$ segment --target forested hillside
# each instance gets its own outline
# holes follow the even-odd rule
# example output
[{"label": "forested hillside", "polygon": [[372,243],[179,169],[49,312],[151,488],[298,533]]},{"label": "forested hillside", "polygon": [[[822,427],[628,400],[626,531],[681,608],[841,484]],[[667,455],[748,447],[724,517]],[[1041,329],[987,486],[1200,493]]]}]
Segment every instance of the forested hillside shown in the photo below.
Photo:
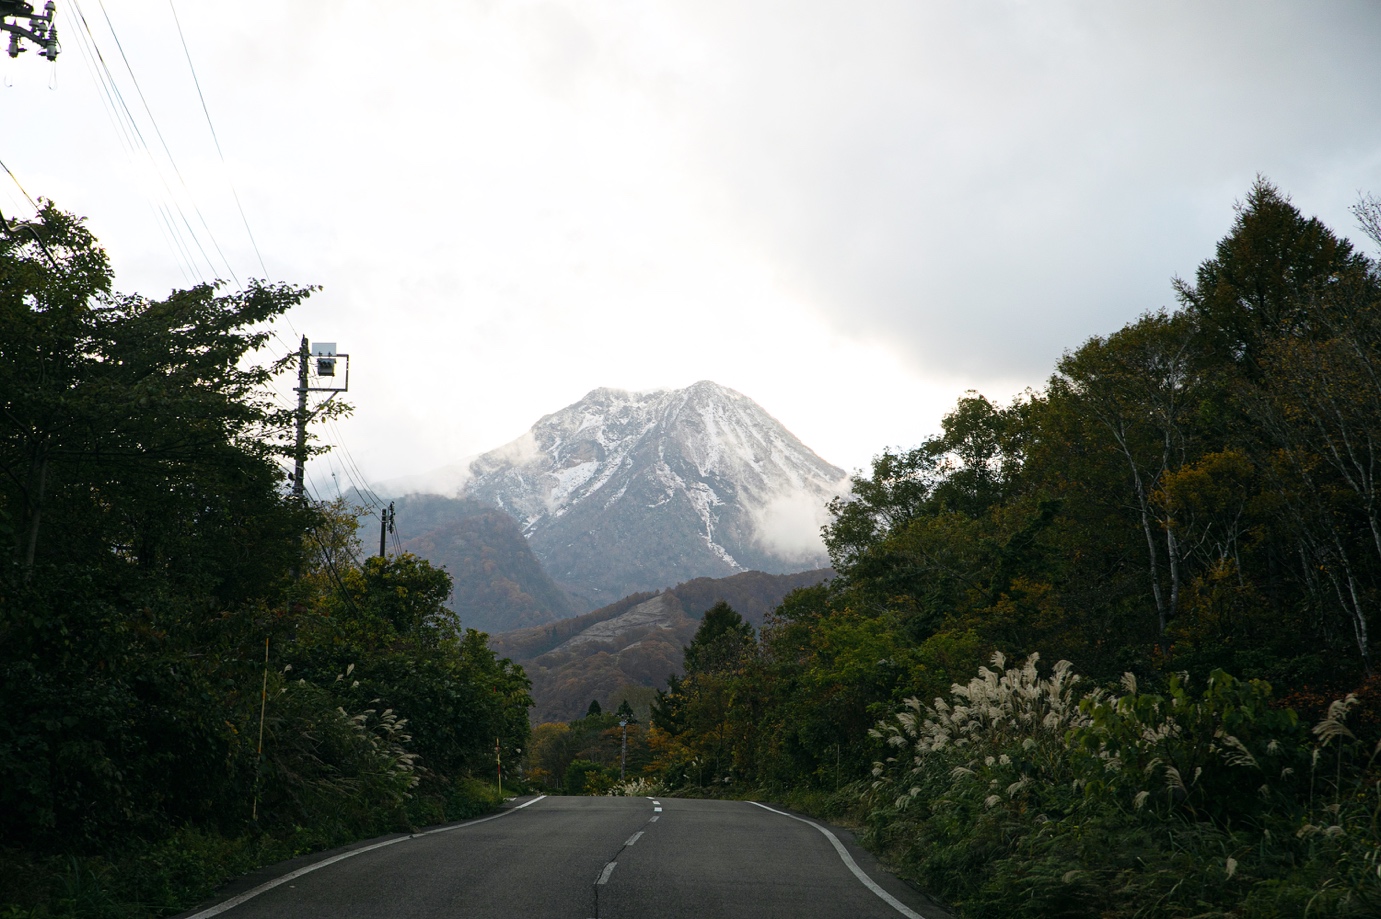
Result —
[{"label": "forested hillside", "polygon": [[288,496],[279,462],[290,455],[293,415],[278,407],[265,385],[279,367],[255,365],[251,356],[270,341],[265,325],[311,293],[309,288],[254,283],[231,295],[203,285],[157,300],[115,293],[109,261],[83,223],[47,204],[33,224],[0,237],[0,706],[0,897],[6,916],[166,915],[183,910],[234,874],[324,846],[487,809],[497,794],[472,775],[490,776],[496,739],[510,749],[527,745],[528,682],[522,672],[489,652],[482,633],[459,630],[442,604],[451,590],[447,574],[408,554],[362,562],[345,507],[320,507]]},{"label": "forested hillside", "polygon": [[792,590],[826,581],[832,574],[829,568],[786,575],[750,571],[724,578],[697,578],[656,593],[638,593],[583,616],[493,636],[489,644],[497,654],[521,664],[532,679],[533,723],[567,721],[583,713],[593,699],[613,708],[623,697],[651,697],[654,689],[665,688],[668,677],[681,670],[683,647],[694,636],[700,617],[717,602],[729,602],[757,624]]},{"label": "forested hillside", "polygon": [[[1044,388],[1002,404],[970,392],[943,421],[941,432],[911,449],[883,452],[832,510],[825,537],[838,578],[792,594],[757,633],[739,619],[697,632],[684,677],[654,706],[647,773],[665,788],[757,789],[868,819],[872,841],[967,916],[1276,916],[1381,914],[1381,788],[1377,766],[1381,686],[1372,675],[1381,579],[1381,274],[1376,263],[1260,180],[1241,204],[1229,232],[1192,279],[1173,282],[1177,304],[1067,351]],[[1381,244],[1379,202],[1366,198],[1356,211],[1373,242]]]},{"label": "forested hillside", "polygon": [[446,570],[453,580],[453,592],[447,603],[464,626],[488,632],[502,632],[546,623],[571,616],[580,611],[570,596],[546,574],[511,515],[494,506],[470,498],[448,498],[436,495],[409,495],[394,502],[407,535],[403,548]]}]

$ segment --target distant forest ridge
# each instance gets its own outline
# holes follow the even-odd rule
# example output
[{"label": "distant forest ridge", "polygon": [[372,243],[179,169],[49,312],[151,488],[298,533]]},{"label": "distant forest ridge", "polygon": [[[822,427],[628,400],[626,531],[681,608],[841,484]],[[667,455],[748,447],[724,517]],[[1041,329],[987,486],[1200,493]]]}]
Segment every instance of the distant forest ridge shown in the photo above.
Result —
[{"label": "distant forest ridge", "polygon": [[592,699],[612,708],[626,697],[645,709],[657,690],[666,688],[668,678],[683,669],[683,650],[693,636],[705,611],[721,600],[742,611],[747,620],[761,626],[766,616],[792,591],[825,583],[835,575],[831,568],[786,575],[746,572],[726,578],[697,578],[660,592],[635,593],[599,610],[573,618],[493,636],[489,644],[495,653],[522,666],[533,681],[533,723],[568,720],[583,715]]}]

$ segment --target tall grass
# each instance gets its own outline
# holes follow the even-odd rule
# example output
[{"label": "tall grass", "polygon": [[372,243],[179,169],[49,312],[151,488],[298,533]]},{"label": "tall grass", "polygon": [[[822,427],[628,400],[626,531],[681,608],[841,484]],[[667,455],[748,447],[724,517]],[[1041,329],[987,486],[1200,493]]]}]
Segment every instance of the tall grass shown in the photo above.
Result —
[{"label": "tall grass", "polygon": [[1348,726],[1355,699],[1339,700],[1311,731],[1290,710],[1273,707],[1269,685],[1216,672],[1199,688],[1178,674],[1158,693],[1143,692],[1129,674],[1118,693],[1083,686],[1066,661],[1041,676],[1036,655],[1010,669],[1000,654],[973,679],[927,706],[914,699],[872,731],[893,754],[874,766],[874,783],[865,793],[871,838],[922,883],[969,915],[1129,917],[1184,916],[1381,916],[1381,784],[1376,755]]}]

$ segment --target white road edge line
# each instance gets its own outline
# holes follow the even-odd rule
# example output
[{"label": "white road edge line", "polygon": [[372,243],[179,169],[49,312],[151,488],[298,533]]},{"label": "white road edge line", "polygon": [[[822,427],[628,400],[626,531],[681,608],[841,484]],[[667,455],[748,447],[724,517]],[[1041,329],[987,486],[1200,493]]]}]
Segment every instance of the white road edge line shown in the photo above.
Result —
[{"label": "white road edge line", "polygon": [[850,870],[866,887],[908,919],[926,919],[922,915],[912,910],[884,890],[865,873],[856,863],[837,836],[825,827],[806,819],[775,809],[751,800],[749,803],[772,812],[804,823],[815,828],[827,837],[844,863]]},{"label": "white road edge line", "polygon": [[624,846],[626,847],[634,845],[643,834],[644,831],[638,831],[625,842]]},{"label": "white road edge line", "polygon": [[597,885],[601,886],[606,884],[617,864],[616,860],[605,864],[603,871],[596,882]]},{"label": "white road edge line", "polygon": [[543,795],[511,809],[486,817],[460,824],[429,830],[422,833],[399,837],[343,853],[303,867],[287,874],[269,881],[244,893],[194,914],[186,919],[210,919],[282,884],[327,866],[364,853],[416,838],[468,827],[499,818],[538,802],[547,796]]}]

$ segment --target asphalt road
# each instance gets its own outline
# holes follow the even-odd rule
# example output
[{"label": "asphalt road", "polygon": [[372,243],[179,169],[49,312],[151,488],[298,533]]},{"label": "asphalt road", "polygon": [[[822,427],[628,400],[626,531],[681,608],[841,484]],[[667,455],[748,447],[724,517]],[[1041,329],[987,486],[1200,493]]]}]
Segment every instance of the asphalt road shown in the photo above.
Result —
[{"label": "asphalt road", "polygon": [[667,798],[547,797],[519,800],[498,815],[412,835],[387,838],[266,869],[225,890],[218,899],[182,915],[188,919],[222,915],[229,919],[410,919],[530,917],[534,919],[661,919],[721,917],[732,919],[848,917],[852,919],[948,919],[948,914],[891,876],[844,831],[751,803]]}]

